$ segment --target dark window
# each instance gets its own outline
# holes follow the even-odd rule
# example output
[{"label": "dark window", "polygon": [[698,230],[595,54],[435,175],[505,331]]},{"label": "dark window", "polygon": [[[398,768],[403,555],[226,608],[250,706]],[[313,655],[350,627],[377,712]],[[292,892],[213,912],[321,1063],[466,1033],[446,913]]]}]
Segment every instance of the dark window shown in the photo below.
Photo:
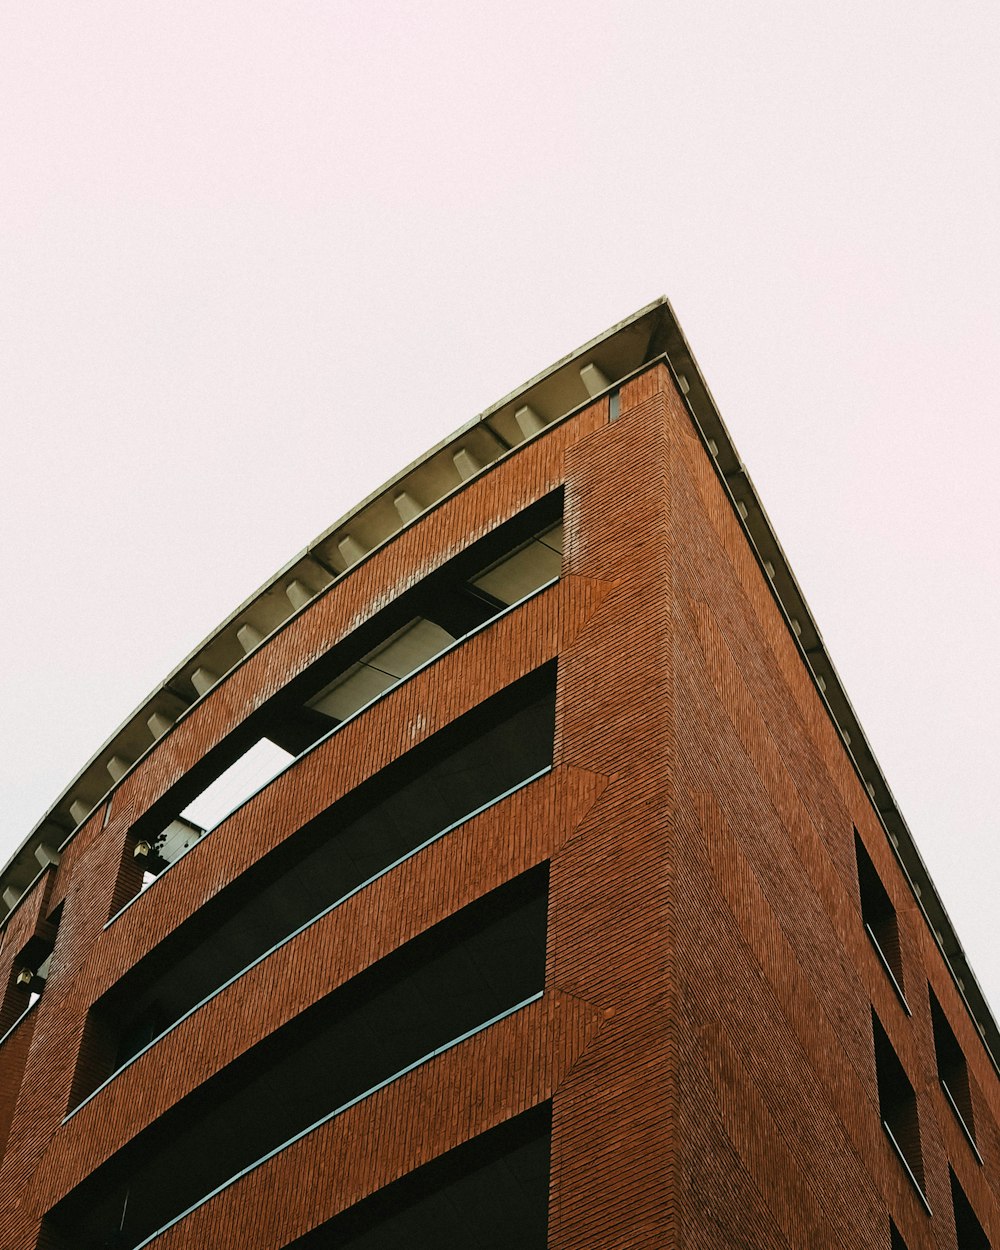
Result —
[{"label": "dark window", "polygon": [[62,909],[61,903],[46,920],[39,923],[34,934],[22,948],[14,960],[5,992],[0,1003],[0,1039],[19,1022],[21,1018],[40,998],[45,988],[48,976]]},{"label": "dark window", "polygon": [[222,821],[314,745],[433,660],[559,577],[562,559],[562,491],[557,491],[530,506],[407,590],[348,635],[258,709],[182,777],[144,813],[130,831],[112,901],[112,918]]},{"label": "dark window", "polygon": [[134,1248],[273,1153],[396,1078],[526,1006],[544,991],[549,866],[540,865],[470,904],[403,945],[264,1038],[179,1101],[88,1176],[49,1213],[46,1230],[79,1250],[97,1250],[117,1235],[123,1248]]},{"label": "dark window", "polygon": [[470,585],[493,601],[509,606],[533,593],[560,575],[563,550],[563,524],[561,520],[554,525],[547,527],[512,552],[507,553],[471,579]]},{"label": "dark window", "polygon": [[548,1103],[521,1115],[453,1149],[380,1190],[289,1246],[287,1250],[384,1250],[389,1247],[404,1247],[408,1250],[446,1250],[451,1247],[487,1247],[491,1250],[546,1250],[547,1232],[551,1115]]},{"label": "dark window", "polygon": [[896,911],[863,843],[855,829],[855,844],[862,918],[867,933],[886,971],[905,1006],[903,973]]},{"label": "dark window", "polygon": [[964,1054],[950,1025],[933,991],[929,989],[929,993],[936,1061],[939,1080],[950,1104],[972,1144],[975,1145],[975,1136],[973,1110],[968,1070]]},{"label": "dark window", "polygon": [[949,1167],[953,1207],[956,1231],[957,1250],[990,1250],[991,1244],[982,1226],[952,1169]]},{"label": "dark window", "polygon": [[556,670],[551,663],[504,689],[402,756],[280,844],[208,902],[143,959],[94,1005],[89,1015],[69,1107],[74,1107],[155,1039],[303,927],[470,816],[528,782],[552,764]]},{"label": "dark window", "polygon": [[890,1218],[890,1250],[908,1250],[905,1242],[894,1222]]},{"label": "dark window", "polygon": [[872,1010],[872,1022],[880,1116],[885,1130],[923,1199],[924,1177],[916,1099],[913,1087],[876,1014]]}]

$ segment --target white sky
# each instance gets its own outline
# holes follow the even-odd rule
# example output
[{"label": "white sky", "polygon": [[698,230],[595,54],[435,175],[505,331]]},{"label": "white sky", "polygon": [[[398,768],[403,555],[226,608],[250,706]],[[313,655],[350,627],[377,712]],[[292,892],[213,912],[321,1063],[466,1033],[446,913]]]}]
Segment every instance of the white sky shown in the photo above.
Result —
[{"label": "white sky", "polygon": [[834,3],[503,3],[153,3],[85,3],[0,4],[0,556],[3,560],[0,857],[18,843],[98,744],[220,619],[333,519],[421,451],[558,356],[664,291],[671,298],[813,609],[841,675],[988,995],[1000,1009],[1000,947],[994,936],[1000,869],[1000,713],[998,707],[997,339],[1000,316],[999,16],[995,3],[845,0]]}]

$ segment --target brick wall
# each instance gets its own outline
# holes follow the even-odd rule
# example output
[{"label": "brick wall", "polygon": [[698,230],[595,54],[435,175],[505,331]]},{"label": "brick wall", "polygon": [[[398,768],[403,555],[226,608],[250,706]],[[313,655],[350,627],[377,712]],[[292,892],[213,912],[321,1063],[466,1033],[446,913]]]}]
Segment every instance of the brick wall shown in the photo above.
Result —
[{"label": "brick wall", "polygon": [[[669,403],[679,451],[672,464],[675,528],[674,587],[678,723],[677,825],[678,837],[677,954],[682,1048],[678,1139],[682,1152],[679,1244],[694,1246],[889,1246],[889,1213],[910,1247],[954,1247],[948,1159],[997,1245],[996,1076],[862,785],[854,771],[706,454],[676,397]],[[870,1012],[873,1004],[917,1093],[929,1217],[880,1126]],[[946,1008],[978,1087],[977,1126],[985,1167],[978,1165],[936,1079],[927,980]],[[909,1017],[862,928],[854,847],[856,825],[898,914]]]},{"label": "brick wall", "polygon": [[[261,1038],[433,923],[536,863],[551,862],[546,991],[542,999],[386,1087],[246,1175],[157,1239],[156,1248],[243,1244],[274,1250],[438,1154],[544,1100],[553,1103],[549,1243],[556,1250],[611,1250],[615,1247],[887,1247],[890,1212],[911,1249],[953,1246],[948,1161],[997,1245],[997,1079],[666,367],[658,363],[622,387],[616,420],[602,399],[521,448],[359,565],[243,662],[158,744],[68,847],[45,906],[64,905],[53,975],[39,1006],[0,1049],[0,1116],[11,1124],[0,1172],[0,1245],[11,1250],[72,1250],[41,1229],[44,1213],[124,1143]],[[77,1067],[101,1063],[101,1037],[84,1031],[89,1008],[130,968],[246,868],[353,787],[499,689],[558,656],[554,771],[462,826],[307,929],[177,1026],[64,1123]],[[566,550],[562,580],[416,674],[310,753],[229,818],[112,922],[130,828],[174,783],[286,683],[400,593],[476,539],[560,485],[565,485]],[[874,1006],[917,1092],[929,1217],[879,1126],[870,1012]],[[854,851],[856,826],[897,910],[910,1016],[905,1013],[861,925]],[[926,982],[928,978],[967,1055],[983,1166],[975,1160],[936,1078]]]}]

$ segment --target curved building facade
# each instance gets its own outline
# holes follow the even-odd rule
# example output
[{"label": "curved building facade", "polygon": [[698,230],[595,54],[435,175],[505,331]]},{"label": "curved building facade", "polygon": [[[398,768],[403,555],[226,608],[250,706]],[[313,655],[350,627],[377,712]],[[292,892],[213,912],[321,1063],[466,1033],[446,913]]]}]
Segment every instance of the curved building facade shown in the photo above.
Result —
[{"label": "curved building facade", "polygon": [[668,303],[659,300],[547,370],[426,454],[301,552],[178,667],[85,766],[4,869],[0,1020],[0,1245],[11,1250],[228,1247],[376,1250],[661,1247],[978,1247],[998,1244],[997,1029]]}]

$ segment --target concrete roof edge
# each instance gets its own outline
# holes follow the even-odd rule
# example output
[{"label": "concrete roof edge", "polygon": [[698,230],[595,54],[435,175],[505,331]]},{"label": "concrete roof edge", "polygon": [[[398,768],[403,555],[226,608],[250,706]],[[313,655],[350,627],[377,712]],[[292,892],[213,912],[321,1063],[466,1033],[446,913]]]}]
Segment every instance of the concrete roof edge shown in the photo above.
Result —
[{"label": "concrete roof edge", "polygon": [[[490,417],[576,360],[588,354],[601,344],[660,309],[670,308],[666,296],[660,296],[558,359],[433,445],[354,505],[287,561],[195,645],[118,725],[60,791],[44,813],[0,867],[0,886],[4,885],[14,862],[39,839],[43,829],[53,824],[55,813],[84,777],[161,694],[171,691],[171,684],[214,642],[256,603],[275,588],[288,573],[367,508],[384,497],[416,470],[453,444],[489,421]],[[96,804],[105,801],[117,783],[112,783]],[[65,845],[76,832],[77,824],[60,845]],[[6,921],[5,916],[0,922],[0,929]],[[201,700],[193,699],[190,707]]]},{"label": "concrete roof edge", "polygon": [[[702,401],[697,412],[690,393],[684,399],[706,445],[711,439],[720,447],[717,455],[707,448],[734,506],[741,502],[733,489],[734,479],[741,478],[759,517],[762,532],[755,534],[752,516],[743,517],[737,505],[736,510],[761,565],[766,567],[759,540],[763,534],[770,547],[770,562],[781,561],[769,583],[829,716],[841,734],[847,752],[857,774],[866,789],[875,812],[956,985],[994,1069],[1000,1074],[1000,1029],[968,960],[961,942],[834,665],[804,595],[701,372],[669,302],[667,308],[675,355],[667,349],[668,362],[676,375],[678,371],[677,346],[683,350],[685,376],[690,382],[690,371],[698,376],[694,399]],[[801,639],[806,631],[817,641],[808,652]],[[844,706],[835,713],[830,701],[835,697]],[[821,673],[816,665],[820,656],[826,671]]]}]

